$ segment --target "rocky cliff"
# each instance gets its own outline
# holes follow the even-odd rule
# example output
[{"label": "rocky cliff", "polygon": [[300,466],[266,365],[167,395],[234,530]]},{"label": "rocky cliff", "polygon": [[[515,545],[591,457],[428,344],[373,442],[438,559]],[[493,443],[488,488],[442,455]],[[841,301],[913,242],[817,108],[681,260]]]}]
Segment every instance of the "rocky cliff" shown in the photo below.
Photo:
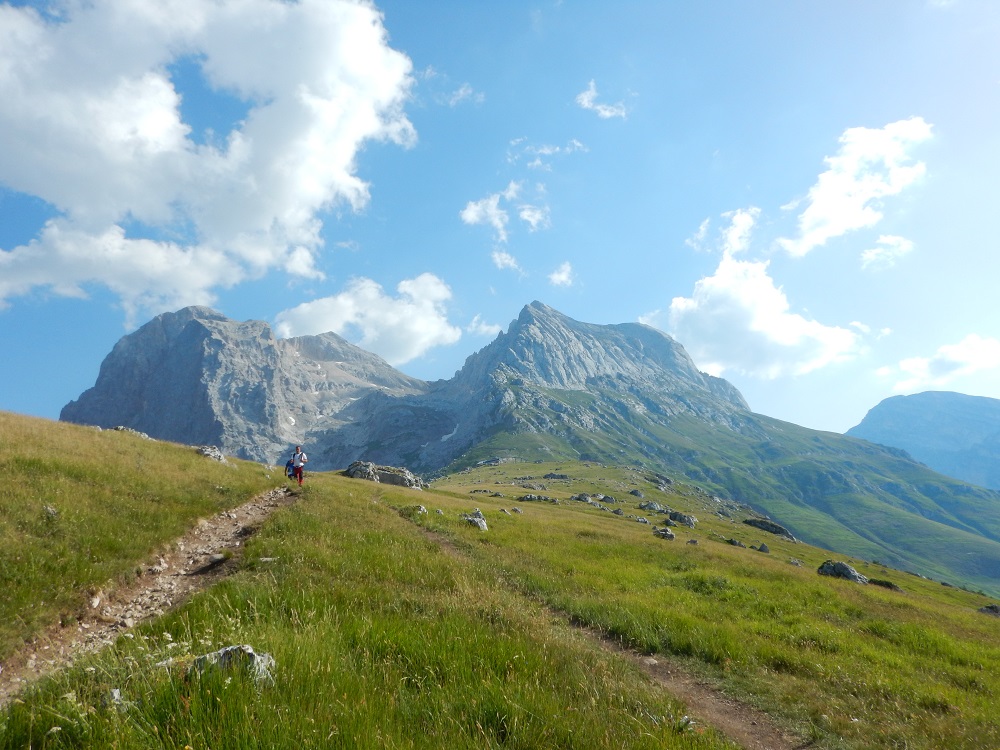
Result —
[{"label": "rocky cliff", "polygon": [[332,333],[280,340],[264,321],[237,322],[201,306],[161,315],[120,341],[104,361],[95,386],[62,409],[62,420],[104,426],[123,425],[162,439],[194,444],[215,444],[231,455],[274,463],[295,442],[310,445],[311,465],[317,469],[343,468],[355,460],[364,459],[426,472],[441,468],[500,428],[515,433],[614,428],[608,421],[621,407],[610,408],[610,417],[580,400],[581,393],[598,400],[641,402],[665,416],[687,414],[721,424],[732,424],[749,409],[739,392],[728,383],[699,372],[680,344],[662,332],[640,324],[602,326],[580,323],[536,301],[525,307],[506,333],[472,356],[452,380],[428,383],[403,375],[378,358]]},{"label": "rocky cliff", "polygon": [[[349,407],[347,422],[318,436],[325,465],[345,465],[361,455],[380,463],[405,465],[422,472],[437,470],[497,433],[555,435],[579,444],[578,433],[614,434],[621,429],[621,413],[632,407],[659,414],[664,420],[681,414],[727,427],[744,424],[749,408],[740,393],[726,381],[700,373],[681,345],[660,331],[638,323],[604,326],[580,323],[541,303],[527,305],[505,333],[468,359],[453,379],[432,384],[426,393],[398,398],[372,393]],[[583,448],[574,457],[599,457]]]},{"label": "rocky cliff", "polygon": [[62,409],[61,420],[106,427],[124,425],[157,438],[191,444],[215,444],[231,455],[272,463],[297,442],[307,442],[311,433],[341,424],[337,416],[349,404],[368,393],[379,391],[394,396],[424,392],[428,385],[394,370],[382,359],[355,346],[333,333],[279,340],[263,321],[235,322],[205,307],[189,307],[175,313],[164,313],[119,341],[103,362],[95,386]]}]

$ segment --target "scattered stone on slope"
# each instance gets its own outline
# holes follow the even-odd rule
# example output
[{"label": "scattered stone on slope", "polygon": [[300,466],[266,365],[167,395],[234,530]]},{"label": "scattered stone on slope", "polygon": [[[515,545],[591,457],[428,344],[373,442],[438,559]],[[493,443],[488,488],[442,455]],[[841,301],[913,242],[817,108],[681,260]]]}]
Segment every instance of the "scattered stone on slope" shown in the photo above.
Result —
[{"label": "scattered stone on slope", "polygon": [[226,457],[218,447],[213,445],[206,445],[198,448],[196,453],[211,459],[223,464],[228,464]]},{"label": "scattered stone on slope", "polygon": [[898,585],[889,580],[873,578],[868,578],[868,584],[885,588],[901,593],[902,589]]},{"label": "scattered stone on slope", "polygon": [[672,540],[676,538],[676,535],[668,528],[654,528],[653,533],[656,537],[669,540]]},{"label": "scattered stone on slope", "polygon": [[[214,652],[196,657],[188,670],[189,675],[200,675],[215,669],[225,670],[242,669],[246,671],[251,675],[258,686],[274,683],[273,670],[275,663],[274,657],[267,653],[258,653],[249,645],[235,645],[222,648]],[[170,660],[156,666],[169,666]]]},{"label": "scattered stone on slope", "polygon": [[991,604],[983,607],[978,610],[978,612],[989,615],[1000,617],[1000,605],[996,604]]},{"label": "scattered stone on slope", "polygon": [[846,579],[861,584],[868,584],[868,578],[857,572],[853,567],[846,563],[841,561],[826,560],[818,569],[818,574],[828,576]]},{"label": "scattered stone on slope", "polygon": [[477,526],[482,531],[488,531],[486,520],[482,512],[478,508],[469,514],[462,514],[462,518],[471,524]]},{"label": "scattered stone on slope", "polygon": [[695,528],[698,519],[693,515],[682,513],[678,511],[673,511],[668,514],[669,519],[677,523],[691,528]]}]

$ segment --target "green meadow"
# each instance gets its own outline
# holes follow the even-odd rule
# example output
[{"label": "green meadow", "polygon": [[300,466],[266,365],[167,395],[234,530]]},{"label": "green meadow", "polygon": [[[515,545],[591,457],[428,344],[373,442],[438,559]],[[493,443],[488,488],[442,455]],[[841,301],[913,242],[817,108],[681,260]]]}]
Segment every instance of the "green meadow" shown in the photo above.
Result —
[{"label": "green meadow", "polygon": [[[566,462],[485,467],[438,479],[425,491],[394,488],[331,474],[310,474],[294,505],[276,511],[246,546],[235,573],[160,619],[138,625],[110,647],[34,684],[0,710],[0,748],[736,748],[643,674],[633,662],[600,647],[602,637],[677,665],[730,698],[756,706],[811,748],[1000,748],[1000,620],[976,611],[992,599],[783,539],[715,514],[711,497],[679,482],[661,491],[639,470]],[[246,461],[220,465],[186,447],[0,413],[0,462],[8,478],[0,493],[0,663],[52,626],[72,627],[91,590],[129,582],[152,555],[199,520],[282,483],[280,472]],[[191,670],[197,656],[242,643],[276,662],[267,680],[238,669]],[[676,540],[657,539],[631,491],[699,518],[696,528],[676,527]],[[817,576],[816,568],[827,558],[847,560],[866,576],[894,582],[902,591]],[[569,498],[578,492],[613,496],[620,515]],[[485,533],[460,517],[477,507],[488,520]],[[530,491],[559,501],[523,501]],[[543,480],[552,471],[570,479]],[[522,488],[540,481],[545,491]]]}]

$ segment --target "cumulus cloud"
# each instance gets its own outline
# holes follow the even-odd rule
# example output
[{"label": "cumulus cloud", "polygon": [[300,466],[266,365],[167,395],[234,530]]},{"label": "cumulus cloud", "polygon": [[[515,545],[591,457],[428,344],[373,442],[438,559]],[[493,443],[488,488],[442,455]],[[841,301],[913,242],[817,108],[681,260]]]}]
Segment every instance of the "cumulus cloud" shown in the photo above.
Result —
[{"label": "cumulus cloud", "polygon": [[529,225],[530,231],[535,231],[550,227],[550,211],[548,206],[538,206],[527,204],[523,204],[519,206],[519,217]]},{"label": "cumulus cloud", "polygon": [[577,95],[575,101],[583,109],[595,112],[601,119],[608,119],[616,117],[625,118],[627,114],[624,103],[620,102],[610,105],[597,102],[598,94],[595,81],[591,79],[587,89]]},{"label": "cumulus cloud", "polygon": [[[540,184],[534,186],[535,202],[521,201],[516,206],[511,205],[521,196],[523,185],[519,182],[512,180],[504,191],[491,194],[479,200],[469,201],[460,213],[461,220],[467,225],[486,225],[493,228],[495,241],[501,244],[508,242],[508,225],[510,221],[510,209],[516,210],[518,218],[524,222],[532,232],[550,227],[550,208],[544,203],[539,203],[536,199],[544,199],[545,186]],[[505,260],[511,257],[506,253],[494,252],[494,261],[500,268],[509,267],[516,267],[516,263],[500,263],[497,259]]]},{"label": "cumulus cloud", "polygon": [[[337,0],[243,0],[237,3],[172,0],[168,3],[109,2],[67,4],[60,18],[51,20],[29,7],[0,6],[0,143],[0,181],[15,191],[40,198],[52,206],[56,216],[25,246],[0,249],[0,302],[42,286],[58,294],[83,294],[88,286],[103,285],[119,294],[125,307],[155,312],[184,304],[211,302],[216,289],[281,268],[316,277],[324,212],[340,204],[359,210],[369,199],[368,185],[358,176],[354,157],[367,140],[411,144],[416,135],[403,110],[412,83],[411,60],[389,46],[381,15],[371,4]],[[172,76],[179,61],[190,61],[204,80],[206,90],[241,102],[246,114],[227,131],[205,139],[182,117],[183,81]]]},{"label": "cumulus cloud", "polygon": [[896,235],[881,235],[877,240],[876,247],[864,250],[861,255],[861,263],[862,269],[882,270],[893,267],[899,259],[913,251],[914,243],[910,240]]},{"label": "cumulus cloud", "polygon": [[[746,248],[757,213],[756,208],[729,213],[730,225],[722,232],[723,257],[714,274],[696,282],[692,297],[677,297],[672,300],[669,312],[672,334],[686,346],[701,369],[718,376],[728,370],[768,378],[789,374],[803,374],[854,355],[861,345],[860,335],[850,329],[825,325],[794,312],[786,296],[769,275],[767,262],[740,260],[734,256]],[[658,311],[644,318],[651,321],[660,315]]]},{"label": "cumulus cloud", "polygon": [[921,178],[925,172],[925,164],[912,158],[911,149],[932,137],[932,126],[918,116],[888,124],[882,128],[857,127],[846,130],[839,139],[840,148],[836,155],[825,158],[828,169],[821,174],[806,198],[806,206],[798,218],[798,237],[779,239],[779,245],[794,256],[802,256],[831,239],[855,230],[875,226],[883,217],[881,209],[883,199],[898,194]]},{"label": "cumulus cloud", "polygon": [[900,361],[896,368],[883,368],[880,372],[884,375],[894,375],[900,378],[893,388],[898,392],[905,392],[946,386],[961,378],[986,371],[1000,371],[1000,340],[975,334],[969,334],[958,343],[941,346],[931,357],[913,357]]},{"label": "cumulus cloud", "polygon": [[448,322],[446,304],[451,297],[451,290],[442,280],[430,273],[425,273],[413,279],[405,280],[397,284],[397,297],[387,294],[379,284],[368,278],[356,278],[339,294],[311,301],[282,312],[276,317],[276,334],[282,337],[288,337],[333,332],[382,357],[395,367],[417,358],[433,347],[458,342],[462,331]]},{"label": "cumulus cloud", "polygon": [[477,225],[484,224],[490,226],[494,229],[496,240],[500,242],[507,242],[507,225],[509,221],[509,215],[506,210],[500,206],[501,199],[509,201],[516,199],[520,191],[520,184],[512,180],[504,191],[491,194],[484,198],[474,201],[469,201],[460,214],[462,221],[469,225]]},{"label": "cumulus cloud", "polygon": [[574,279],[571,263],[567,261],[562,263],[557,269],[550,274],[548,278],[550,283],[556,286],[572,286]]},{"label": "cumulus cloud", "polygon": [[685,244],[695,250],[700,252],[706,249],[705,244],[711,224],[711,220],[707,218],[703,220],[698,229],[692,236],[685,240]]}]

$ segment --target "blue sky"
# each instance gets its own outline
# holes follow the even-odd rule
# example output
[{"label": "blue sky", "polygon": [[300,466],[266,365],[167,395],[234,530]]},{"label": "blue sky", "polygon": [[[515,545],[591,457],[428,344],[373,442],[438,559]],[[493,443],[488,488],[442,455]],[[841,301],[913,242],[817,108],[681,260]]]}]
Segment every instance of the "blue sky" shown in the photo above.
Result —
[{"label": "blue sky", "polygon": [[677,337],[701,368],[732,381],[758,413],[838,433],[858,423],[872,406],[891,395],[941,389],[1000,399],[1000,263],[995,228],[1000,187],[1000,4],[989,0],[582,2],[340,1],[81,1],[0,3],[0,393],[0,409],[51,418],[95,381],[101,362],[119,338],[163,311],[204,303],[237,320],[268,320],[282,336],[335,331],[412,375],[429,380],[448,378],[535,299],[581,321],[601,324],[643,321]]}]

